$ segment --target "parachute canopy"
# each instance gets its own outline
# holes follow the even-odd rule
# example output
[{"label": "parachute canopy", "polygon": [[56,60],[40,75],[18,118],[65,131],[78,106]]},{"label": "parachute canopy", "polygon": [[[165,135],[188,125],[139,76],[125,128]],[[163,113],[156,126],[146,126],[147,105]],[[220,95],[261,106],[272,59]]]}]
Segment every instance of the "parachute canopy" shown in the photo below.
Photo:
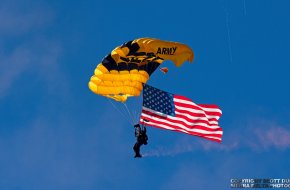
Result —
[{"label": "parachute canopy", "polygon": [[164,60],[172,60],[176,66],[181,66],[186,61],[192,62],[194,57],[193,51],[187,45],[176,42],[167,41],[151,38],[140,38],[127,42],[122,45],[117,47],[98,64],[89,82],[89,87],[94,93],[108,97],[118,101],[125,102],[129,96],[139,96],[144,84],[146,83],[150,76]]}]

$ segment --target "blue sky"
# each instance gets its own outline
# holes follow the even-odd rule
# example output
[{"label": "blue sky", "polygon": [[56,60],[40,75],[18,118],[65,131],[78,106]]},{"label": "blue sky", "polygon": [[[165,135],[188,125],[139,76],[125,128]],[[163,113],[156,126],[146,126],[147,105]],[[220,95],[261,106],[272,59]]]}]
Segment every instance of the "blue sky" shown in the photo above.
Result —
[{"label": "blue sky", "polygon": [[[63,190],[120,189],[159,189],[163,190],[188,189],[230,189],[230,178],[289,178],[290,138],[290,104],[289,75],[290,65],[290,2],[286,0],[254,0],[154,1],[150,0],[142,2],[130,1],[62,1],[2,0],[0,4],[0,77],[0,190],[41,190],[59,189]],[[94,94],[89,90],[87,84],[97,64],[115,47],[125,42],[140,37],[151,37],[185,43],[195,51],[195,59],[193,64],[187,63],[176,69],[172,62],[163,62],[170,69],[166,75],[156,70],[148,83],[154,86],[170,92],[185,95],[197,103],[214,103],[220,106],[223,112],[220,123],[224,131],[223,142],[219,144],[196,137],[148,127],[149,143],[140,150],[147,156],[141,159],[134,159],[132,147],[135,142],[133,128],[106,98]]]}]

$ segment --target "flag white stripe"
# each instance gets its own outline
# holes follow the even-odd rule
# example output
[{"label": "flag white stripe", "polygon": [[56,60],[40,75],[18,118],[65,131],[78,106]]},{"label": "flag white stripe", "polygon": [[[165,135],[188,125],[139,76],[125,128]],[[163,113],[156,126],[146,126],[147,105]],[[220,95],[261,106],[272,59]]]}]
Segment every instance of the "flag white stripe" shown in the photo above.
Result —
[{"label": "flag white stripe", "polygon": [[175,104],[175,107],[182,111],[186,111],[196,114],[205,114],[206,117],[210,119],[213,118],[218,120],[220,117],[220,116],[213,115],[209,115],[204,112],[205,111],[199,110],[188,108],[177,106]]},{"label": "flag white stripe", "polygon": [[[220,128],[218,125],[218,122],[214,121],[209,121],[205,119],[201,119],[200,117],[196,117],[197,119],[191,119],[193,118],[189,116],[191,115],[185,114],[181,114],[180,112],[180,115],[183,115],[187,117],[190,121],[187,120],[183,118],[179,117],[175,117],[168,115],[164,114],[160,114],[160,112],[156,112],[155,110],[148,109],[150,108],[143,107],[143,111],[144,110],[155,113],[156,114],[161,116],[165,116],[173,120],[181,121],[187,124],[188,125],[193,125],[194,122],[194,125],[199,125],[213,129]],[[195,120],[199,119],[205,121],[209,122],[211,124],[209,125],[206,123],[198,122]]]},{"label": "flag white stripe", "polygon": [[[191,125],[193,123],[197,122],[197,120],[202,120],[208,122],[209,122],[210,125],[209,125],[205,123],[203,123],[203,125],[210,126],[214,126],[218,125],[218,122],[216,121],[209,121],[207,118],[203,117],[194,117],[188,114],[186,114],[179,112],[175,112],[178,113],[180,115],[182,115],[188,118],[188,120],[187,120],[183,118],[177,117],[173,117],[171,116],[172,119],[180,118],[179,119],[189,125]],[[169,115],[161,113],[151,109],[144,107],[143,106],[143,110],[144,110],[155,113],[156,115],[165,116],[163,117],[168,116],[169,116]],[[189,120],[191,121],[188,121]]]},{"label": "flag white stripe", "polygon": [[[186,126],[181,124],[168,121],[168,120],[156,118],[156,117],[142,113],[141,116],[142,118],[142,116],[147,117],[151,119],[153,119],[149,121],[153,123],[152,120],[155,121],[162,122],[167,124],[176,126],[182,129],[193,132],[204,134],[222,134],[222,131],[209,131],[200,129],[190,128],[186,127]],[[172,116],[167,116],[171,118],[169,119],[172,119]],[[192,124],[194,125],[191,125],[193,128],[195,124]],[[174,120],[178,120],[178,121],[180,120],[176,119]],[[156,123],[155,123],[156,125],[158,124]],[[160,125],[159,123],[158,125]]]},{"label": "flag white stripe", "polygon": [[203,107],[197,104],[196,104],[193,102],[187,100],[181,99],[175,97],[174,100],[174,102],[177,102],[186,104],[195,106],[199,107],[199,108],[209,112],[217,112],[221,114],[222,114],[222,111],[220,109],[216,108],[209,108]]},{"label": "flag white stripe", "polygon": [[[190,115],[189,114],[176,111],[175,112],[176,114],[185,116],[186,117],[192,120],[199,120],[208,121],[210,124],[215,125],[213,124],[218,124],[218,121],[211,120],[213,121],[208,120],[208,118],[204,117],[198,117]],[[214,117],[213,119],[215,119]]]},{"label": "flag white stripe", "polygon": [[[189,118],[189,119],[194,121],[195,120],[199,120],[208,121],[211,125],[215,125],[218,124],[218,121],[212,121],[208,120],[209,118],[203,117],[199,117],[193,116],[187,113],[183,113],[178,111],[175,111],[175,113],[186,117]],[[158,115],[163,116],[167,116],[167,114],[162,113],[145,107],[142,107],[142,109],[148,111],[153,112]],[[215,119],[219,120],[217,118],[210,118],[211,119]]]},{"label": "flag white stripe", "polygon": [[[208,125],[204,123],[189,122],[181,118],[171,117],[173,116],[166,116],[170,119],[171,119],[175,121],[179,121],[183,122],[187,125],[192,127],[196,126],[200,126],[211,129],[218,129],[221,127],[217,125],[214,126]],[[155,117],[151,115],[145,114],[147,113],[143,113],[140,115],[147,117],[149,117],[156,120],[158,119],[158,121],[168,121],[164,119],[160,119]],[[177,124],[173,122],[169,122],[175,125],[177,125]],[[182,125],[184,126],[186,125],[180,124],[178,125]],[[188,128],[187,126],[186,128]]]},{"label": "flag white stripe", "polygon": [[212,139],[221,140],[221,138],[213,136],[202,136],[204,137]]},{"label": "flag white stripe", "polygon": [[[173,128],[163,124],[160,124],[152,122],[146,122],[146,125],[149,125],[159,127],[165,129],[176,131],[184,132],[185,133],[190,134],[192,133],[188,132],[188,130],[179,129],[177,128]],[[195,132],[196,134],[197,135],[203,137],[214,139],[221,140],[221,138],[213,136],[208,135],[210,134],[205,135],[204,133]]]},{"label": "flag white stripe", "polygon": [[148,124],[154,126],[158,126],[158,127],[171,130],[185,132],[183,133],[191,134],[186,130],[185,130],[177,128],[168,127],[167,125],[154,123],[155,122],[148,122]]}]

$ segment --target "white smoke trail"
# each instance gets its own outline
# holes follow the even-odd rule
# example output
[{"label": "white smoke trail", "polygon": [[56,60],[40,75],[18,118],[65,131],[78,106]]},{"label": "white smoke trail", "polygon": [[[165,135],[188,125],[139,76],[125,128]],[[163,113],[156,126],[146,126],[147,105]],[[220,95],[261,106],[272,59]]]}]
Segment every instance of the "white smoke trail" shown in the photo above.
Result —
[{"label": "white smoke trail", "polygon": [[157,147],[152,149],[148,151],[144,151],[143,157],[157,157],[174,156],[186,153],[188,153],[201,150],[204,151],[230,151],[235,149],[238,148],[239,143],[238,141],[230,142],[227,144],[221,144],[201,139],[200,140],[192,142],[189,141],[177,142],[175,146],[161,147]]},{"label": "white smoke trail", "polygon": [[194,146],[192,145],[187,144],[187,145],[177,147],[173,148],[169,147],[159,147],[155,149],[150,150],[141,155],[144,157],[158,157],[171,156],[175,156],[184,153],[188,152],[192,152],[194,150]]}]

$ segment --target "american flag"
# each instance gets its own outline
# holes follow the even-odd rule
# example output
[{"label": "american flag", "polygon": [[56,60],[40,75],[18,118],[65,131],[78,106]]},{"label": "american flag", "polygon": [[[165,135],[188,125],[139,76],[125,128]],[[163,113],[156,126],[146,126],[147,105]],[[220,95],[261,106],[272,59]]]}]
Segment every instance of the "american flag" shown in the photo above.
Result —
[{"label": "american flag", "polygon": [[140,119],[140,124],[146,125],[169,130],[177,131],[185,133],[196,136],[202,137],[212,141],[221,142],[223,132],[221,127],[218,125],[218,121],[222,113],[218,106],[214,105],[196,104],[186,97],[169,93],[158,89],[148,85],[145,85],[143,89],[143,102],[142,111]]}]

